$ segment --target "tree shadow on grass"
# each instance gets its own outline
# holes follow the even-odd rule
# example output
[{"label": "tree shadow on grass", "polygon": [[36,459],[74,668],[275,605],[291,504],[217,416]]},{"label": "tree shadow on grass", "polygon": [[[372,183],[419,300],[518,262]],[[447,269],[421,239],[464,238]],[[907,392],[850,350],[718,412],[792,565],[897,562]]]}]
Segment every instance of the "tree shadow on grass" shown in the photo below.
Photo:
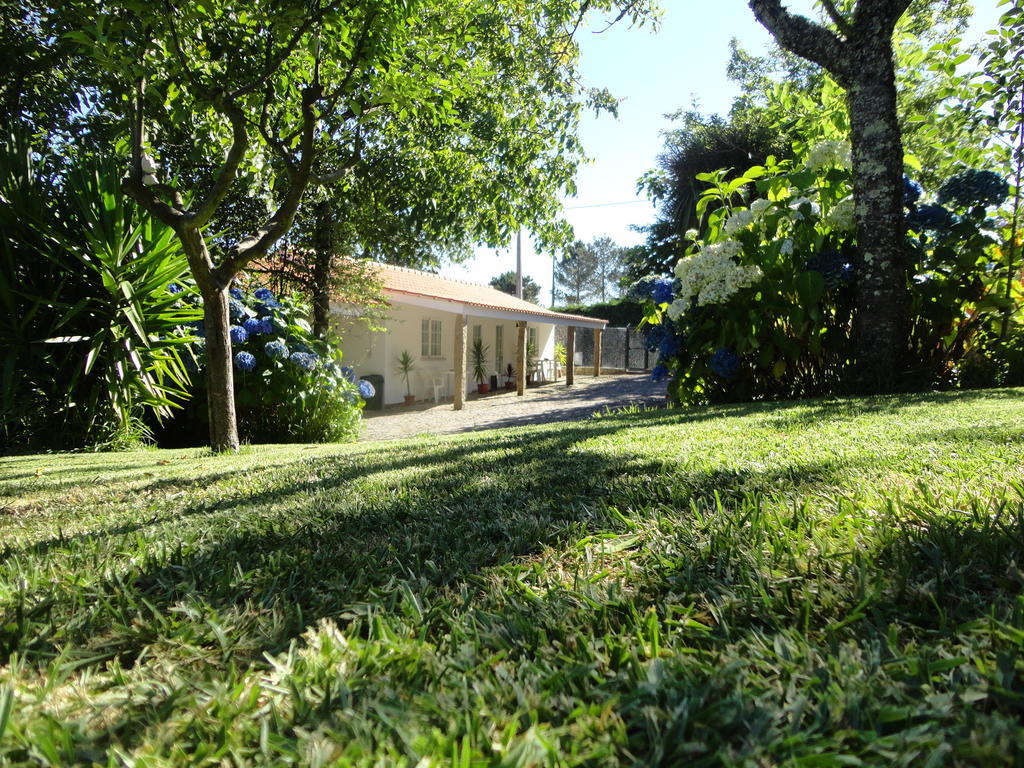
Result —
[{"label": "tree shadow on grass", "polygon": [[[90,546],[178,521],[193,521],[178,549],[134,562],[96,582],[62,584],[7,608],[2,623],[6,648],[44,665],[62,645],[87,669],[115,658],[128,667],[150,648],[185,642],[217,649],[222,642],[208,624],[215,621],[228,628],[224,662],[243,669],[279,652],[321,617],[349,624],[368,611],[395,611],[401,583],[413,598],[428,603],[443,593],[464,592],[463,612],[474,612],[484,600],[478,582],[486,571],[601,532],[623,532],[623,523],[612,505],[641,522],[645,516],[674,514],[684,526],[693,505],[724,514],[748,500],[778,492],[780,485],[797,494],[832,488],[851,471],[870,469],[875,461],[781,462],[771,468],[686,470],[637,454],[608,454],[586,449],[587,441],[633,427],[707,420],[723,413],[652,412],[619,419],[612,415],[568,428],[510,430],[497,443],[492,436],[460,438],[435,447],[393,445],[354,456],[326,457],[251,470],[265,473],[255,492],[229,487],[208,503],[187,505],[173,515],[112,526],[71,539],[57,537],[19,550],[20,559],[52,557],[55,549],[88,552]],[[1020,516],[998,528],[979,528],[979,523],[901,528],[878,555],[876,577],[896,597],[877,607],[873,621],[882,624],[905,613],[902,604],[922,590],[906,577],[958,557],[952,572],[969,581],[950,581],[945,602],[956,601],[956,622],[985,615],[1008,560],[1024,555]],[[715,541],[702,548],[675,551],[618,610],[626,616],[697,593],[714,602],[727,594],[756,595],[750,584],[737,581],[753,554],[740,548],[751,529],[733,525],[734,548]],[[589,621],[586,610],[555,603],[546,613],[534,601],[504,602],[487,608],[529,655],[570,620]],[[732,599],[730,623],[740,635],[771,628],[752,598]],[[138,702],[138,716],[97,737],[101,743],[134,743],[149,702]],[[195,478],[195,484],[216,486],[232,479],[232,471]],[[11,622],[41,606],[14,635]],[[172,486],[172,481],[157,480],[146,486],[153,491]],[[684,681],[664,680],[663,685],[679,693]],[[703,558],[704,568],[691,567],[693,558]],[[850,632],[874,632],[867,623]],[[201,668],[180,674],[210,675]]]},{"label": "tree shadow on grass", "polygon": [[[649,483],[666,472],[666,462],[633,455],[606,456],[580,447],[584,441],[619,430],[618,424],[596,422],[573,429],[511,432],[499,446],[485,439],[461,439],[424,455],[415,445],[380,451],[385,461],[334,461],[329,458],[297,463],[285,481],[271,480],[256,492],[234,492],[160,516],[153,516],[71,536],[59,536],[3,552],[3,557],[89,559],[98,550],[114,558],[118,539],[179,522],[191,525],[190,538],[158,564],[144,561],[113,580],[81,587],[94,595],[69,594],[60,589],[46,595],[27,596],[22,605],[50,604],[55,619],[65,606],[95,605],[108,599],[160,613],[182,600],[198,600],[219,610],[247,605],[288,605],[291,619],[265,638],[257,653],[279,650],[316,615],[339,615],[340,606],[362,601],[395,578],[422,580],[438,589],[468,575],[539,551],[591,530],[615,529],[621,525],[606,507],[611,493],[624,503],[634,496],[642,506],[689,504],[776,490],[781,482],[797,491],[802,478],[809,486],[839,479],[845,467],[834,463],[785,465],[769,470],[678,472],[671,483]],[[128,613],[104,620],[100,611],[83,622],[59,620],[61,640],[77,645],[101,635],[107,651],[119,645],[104,624],[129,619]],[[7,649],[50,653],[58,639],[41,633],[34,641],[22,635],[7,638]],[[120,651],[129,659],[141,649],[136,638],[125,637]],[[231,472],[198,478],[196,484],[211,485],[231,477]]]}]

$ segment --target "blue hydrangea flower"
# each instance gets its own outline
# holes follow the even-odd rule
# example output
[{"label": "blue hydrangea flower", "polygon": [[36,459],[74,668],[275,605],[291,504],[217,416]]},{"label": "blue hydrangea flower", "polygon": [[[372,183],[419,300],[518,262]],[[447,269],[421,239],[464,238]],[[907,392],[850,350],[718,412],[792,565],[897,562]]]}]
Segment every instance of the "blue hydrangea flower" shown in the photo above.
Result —
[{"label": "blue hydrangea flower", "polygon": [[244,351],[239,351],[234,357],[234,365],[236,369],[243,371],[251,371],[255,369],[256,363],[256,358],[251,353]]},{"label": "blue hydrangea flower", "polygon": [[655,365],[651,372],[651,379],[655,382],[659,382],[669,377],[669,371],[666,365],[658,363],[660,364]]},{"label": "blue hydrangea flower", "polygon": [[662,359],[668,359],[677,355],[682,347],[683,338],[677,334],[674,325],[667,320],[657,325],[648,326],[644,340],[646,348],[650,351],[657,351]]},{"label": "blue hydrangea flower", "polygon": [[910,208],[914,206],[923,194],[923,188],[918,182],[911,180],[907,175],[903,175],[904,206]]},{"label": "blue hydrangea flower", "polygon": [[360,379],[358,383],[359,393],[364,400],[368,400],[375,396],[375,389],[371,383],[364,379]]},{"label": "blue hydrangea flower", "polygon": [[267,288],[258,288],[253,293],[254,298],[262,302],[269,303],[275,303],[275,299],[273,293]]},{"label": "blue hydrangea flower", "polygon": [[817,272],[822,275],[826,289],[833,290],[842,283],[853,281],[854,275],[854,265],[837,250],[826,250],[813,256],[807,261],[805,266],[807,270]]},{"label": "blue hydrangea flower", "polygon": [[267,335],[274,333],[275,330],[272,318],[268,316],[260,317],[260,334]]},{"label": "blue hydrangea flower", "polygon": [[311,352],[310,348],[305,343],[299,342],[295,342],[297,343],[293,343],[292,347],[294,351],[305,352]]},{"label": "blue hydrangea flower", "polygon": [[906,218],[908,226],[918,232],[927,230],[939,232],[949,231],[957,221],[951,212],[941,205],[931,204],[926,204],[920,206]]},{"label": "blue hydrangea flower", "polygon": [[715,374],[724,379],[729,380],[734,379],[739,370],[740,363],[740,359],[736,353],[731,349],[727,348],[719,348],[711,357],[709,361],[709,366]]},{"label": "blue hydrangea flower", "polygon": [[264,346],[264,352],[272,359],[278,359],[282,360],[288,358],[290,353],[286,343],[282,340],[278,339],[266,343]]},{"label": "blue hydrangea flower", "polygon": [[652,299],[656,304],[671,303],[673,296],[673,280],[668,278],[660,278],[654,283],[652,291]]},{"label": "blue hydrangea flower", "polygon": [[180,285],[176,283],[168,283],[167,289],[170,294],[177,294],[183,292],[184,288]]},{"label": "blue hydrangea flower", "polygon": [[355,383],[355,372],[353,368],[349,366],[344,366],[340,368],[341,376],[345,379],[352,383]]},{"label": "blue hydrangea flower", "polygon": [[243,327],[235,325],[231,325],[229,332],[232,343],[238,345],[242,344],[248,341],[249,335]]},{"label": "blue hydrangea flower", "polygon": [[306,370],[312,370],[316,365],[319,358],[316,354],[307,352],[295,352],[290,355],[289,361]]},{"label": "blue hydrangea flower", "polygon": [[232,322],[237,324],[243,322],[247,316],[245,307],[239,300],[232,298],[229,302],[229,315]]},{"label": "blue hydrangea flower", "polygon": [[262,323],[259,319],[253,318],[247,318],[244,322],[242,326],[246,331],[250,337],[262,333]]},{"label": "blue hydrangea flower", "polygon": [[959,208],[969,208],[977,206],[996,206],[1005,201],[1009,195],[1009,185],[999,174],[988,170],[971,169],[960,172],[946,181],[939,190],[937,198],[939,203],[944,205],[950,203]]},{"label": "blue hydrangea flower", "polygon": [[237,300],[244,300],[244,293],[241,289],[236,287],[229,288],[229,293],[231,297]]}]

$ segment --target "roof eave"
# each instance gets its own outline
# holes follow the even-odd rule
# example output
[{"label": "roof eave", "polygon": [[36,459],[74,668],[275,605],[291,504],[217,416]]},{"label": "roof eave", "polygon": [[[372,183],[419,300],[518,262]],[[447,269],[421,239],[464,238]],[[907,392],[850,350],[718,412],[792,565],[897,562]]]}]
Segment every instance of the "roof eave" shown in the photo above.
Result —
[{"label": "roof eave", "polygon": [[545,311],[533,312],[526,310],[498,307],[467,301],[463,301],[386,288],[382,293],[390,298],[419,306],[452,312],[496,319],[520,320],[533,318],[536,322],[543,322],[551,324],[603,329],[607,324],[608,320]]}]

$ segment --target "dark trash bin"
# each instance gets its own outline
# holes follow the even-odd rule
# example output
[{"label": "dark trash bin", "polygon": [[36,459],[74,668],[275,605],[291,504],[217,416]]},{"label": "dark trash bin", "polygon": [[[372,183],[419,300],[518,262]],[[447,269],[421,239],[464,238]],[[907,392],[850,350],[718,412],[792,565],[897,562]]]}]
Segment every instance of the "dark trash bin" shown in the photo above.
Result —
[{"label": "dark trash bin", "polygon": [[384,385],[384,376],[377,374],[369,374],[362,377],[374,387],[375,395],[367,400],[365,406],[365,410],[381,410],[383,407]]},{"label": "dark trash bin", "polygon": [[489,379],[490,389],[492,392],[497,391],[498,387],[498,377],[496,374],[492,374]]}]

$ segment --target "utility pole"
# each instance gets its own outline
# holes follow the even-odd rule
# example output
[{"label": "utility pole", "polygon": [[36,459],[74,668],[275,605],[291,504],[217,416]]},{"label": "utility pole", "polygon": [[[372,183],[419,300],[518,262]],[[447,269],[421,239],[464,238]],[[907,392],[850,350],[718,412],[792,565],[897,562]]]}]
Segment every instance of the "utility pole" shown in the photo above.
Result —
[{"label": "utility pole", "polygon": [[521,243],[521,229],[517,230],[516,249],[517,258],[516,279],[516,297],[522,300],[523,296],[522,260]]},{"label": "utility pole", "polygon": [[553,252],[552,257],[552,271],[551,294],[551,303],[550,305],[553,309],[556,305],[555,277],[556,271],[557,257]]}]

